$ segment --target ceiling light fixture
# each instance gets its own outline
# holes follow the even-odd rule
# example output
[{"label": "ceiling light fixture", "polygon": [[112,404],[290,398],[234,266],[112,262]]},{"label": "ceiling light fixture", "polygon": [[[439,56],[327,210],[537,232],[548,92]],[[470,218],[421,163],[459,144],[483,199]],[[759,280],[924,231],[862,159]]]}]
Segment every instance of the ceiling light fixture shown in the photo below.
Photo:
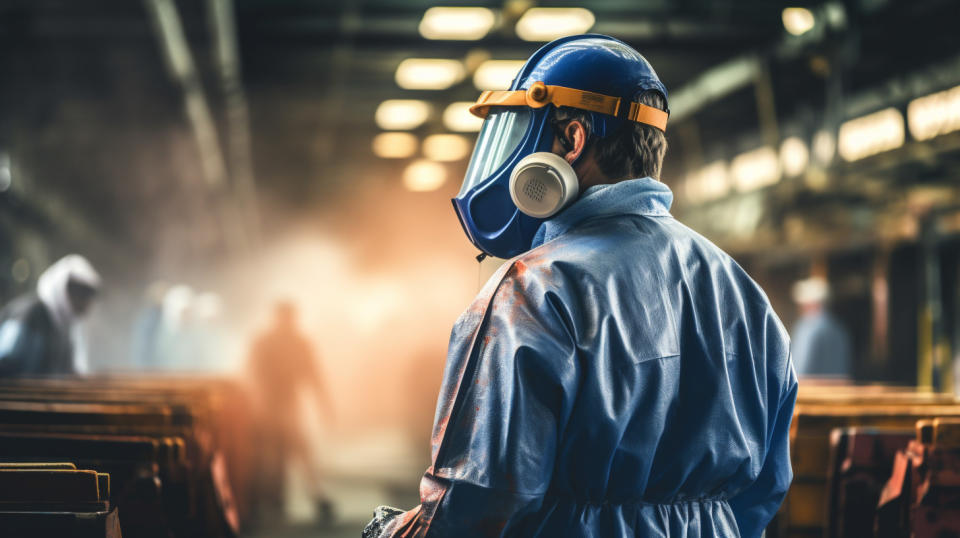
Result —
[{"label": "ceiling light fixture", "polygon": [[475,132],[479,131],[483,123],[483,119],[477,117],[470,113],[469,108],[475,103],[470,101],[453,102],[444,110],[442,120],[445,127],[451,131],[458,132]]},{"label": "ceiling light fixture", "polygon": [[936,136],[960,130],[960,85],[951,89],[939,92],[915,99],[909,103],[907,110],[907,118],[909,130],[914,139],[921,141],[930,139]]},{"label": "ceiling light fixture", "polygon": [[734,185],[739,192],[746,192],[758,189],[776,183],[780,178],[781,171],[777,153],[773,148],[765,146],[736,156],[731,163],[731,173]]},{"label": "ceiling light fixture", "polygon": [[419,100],[397,99],[383,101],[378,107],[375,114],[375,120],[379,127],[385,130],[409,130],[417,128],[427,120],[431,111],[431,107],[427,102]]},{"label": "ceiling light fixture", "polygon": [[403,184],[406,189],[413,192],[424,192],[433,191],[439,188],[445,183],[447,175],[446,169],[442,164],[432,161],[424,159],[420,159],[409,164],[404,171],[403,176]]},{"label": "ceiling light fixture", "polygon": [[471,141],[466,137],[462,135],[452,134],[437,134],[426,137],[423,143],[423,153],[426,158],[434,161],[443,162],[447,162],[458,161],[468,156],[472,148]]},{"label": "ceiling light fixture", "polygon": [[423,38],[434,40],[478,40],[486,36],[495,23],[495,16],[492,10],[482,7],[432,7],[426,11],[419,25],[419,31]]},{"label": "ceiling light fixture", "polygon": [[809,162],[809,151],[805,142],[800,137],[789,137],[782,142],[780,148],[780,164],[785,175],[789,177],[794,177],[799,175],[805,171]]},{"label": "ceiling light fixture", "polygon": [[842,158],[847,161],[855,161],[902,146],[905,140],[905,133],[903,115],[896,109],[891,107],[868,115],[845,122],[839,128],[837,150]]},{"label": "ceiling light fixture", "polygon": [[381,158],[390,159],[399,159],[411,157],[416,153],[418,146],[418,139],[415,135],[404,132],[388,132],[378,134],[373,138],[372,147],[374,154]]},{"label": "ceiling light fixture", "polygon": [[693,203],[700,203],[720,198],[728,194],[730,187],[728,168],[726,162],[722,160],[718,160],[704,166],[687,176],[685,187],[686,197]]},{"label": "ceiling light fixture", "polygon": [[451,59],[410,58],[402,61],[396,70],[395,79],[400,87],[406,89],[429,90],[439,90],[446,89],[461,81],[466,73],[463,65],[460,61]]},{"label": "ceiling light fixture", "polygon": [[473,79],[474,86],[479,90],[483,91],[488,90],[499,90],[508,89],[525,62],[524,60],[487,60],[480,65],[474,74]]},{"label": "ceiling light fixture", "polygon": [[811,30],[815,25],[815,18],[813,13],[809,9],[801,7],[787,7],[782,12],[782,21],[786,31],[795,36],[800,36]]},{"label": "ceiling light fixture", "polygon": [[550,41],[557,38],[586,32],[595,24],[595,15],[586,8],[577,7],[575,8],[532,8],[526,11],[517,23],[515,30],[518,37],[526,41]]}]

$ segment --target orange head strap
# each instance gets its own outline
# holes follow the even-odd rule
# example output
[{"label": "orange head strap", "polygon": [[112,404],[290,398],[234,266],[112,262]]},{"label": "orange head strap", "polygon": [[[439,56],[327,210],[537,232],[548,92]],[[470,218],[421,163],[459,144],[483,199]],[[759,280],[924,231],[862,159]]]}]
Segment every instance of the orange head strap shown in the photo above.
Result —
[{"label": "orange head strap", "polygon": [[[485,119],[491,106],[526,106],[532,108],[542,108],[548,104],[570,107],[614,116],[618,116],[621,104],[620,98],[582,90],[545,84],[539,81],[533,83],[528,90],[486,91],[482,93],[475,104],[470,107],[470,113]],[[629,102],[630,108],[625,119],[653,126],[665,132],[669,113],[654,107],[635,102]]]}]

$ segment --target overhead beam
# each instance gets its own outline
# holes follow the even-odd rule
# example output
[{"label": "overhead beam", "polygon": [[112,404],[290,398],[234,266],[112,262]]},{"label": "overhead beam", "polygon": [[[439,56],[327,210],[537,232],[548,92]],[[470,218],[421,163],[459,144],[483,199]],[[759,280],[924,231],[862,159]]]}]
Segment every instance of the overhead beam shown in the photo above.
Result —
[{"label": "overhead beam", "polygon": [[233,186],[247,223],[249,239],[254,250],[259,246],[260,229],[261,223],[256,183],[254,174],[248,105],[242,81],[233,0],[207,0],[207,7],[214,41],[219,78],[225,102],[226,114],[226,140]]},{"label": "overhead beam", "polygon": [[192,128],[200,154],[204,178],[212,189],[219,188],[226,184],[226,169],[215,125],[189,46],[185,37],[181,20],[176,6],[173,0],[144,0],[157,30],[156,34],[170,75],[182,90],[187,116]]},{"label": "overhead beam", "polygon": [[[800,36],[795,36],[784,33],[778,42],[771,47],[772,53],[762,56],[754,51],[741,55],[708,70],[672,94],[670,100],[672,120],[679,121],[691,116],[712,103],[750,84],[762,85],[765,74],[764,63],[773,58],[783,60],[798,57],[809,47],[824,40],[826,36],[825,23],[819,22],[812,30]],[[825,17],[821,11],[818,21],[822,21]]]},{"label": "overhead beam", "polygon": [[960,54],[945,61],[936,64],[899,77],[894,77],[872,90],[862,92],[846,99],[844,109],[845,117],[853,117],[863,115],[897,103],[901,103],[914,98],[922,96],[960,84]]},{"label": "overhead beam", "polygon": [[173,0],[143,0],[152,21],[170,76],[180,88],[183,96],[186,115],[192,130],[199,155],[203,178],[207,189],[213,198],[226,242],[232,251],[244,251],[248,244],[244,220],[233,203],[223,194],[229,194],[226,166],[214,121],[183,28],[177,7]]},{"label": "overhead beam", "polygon": [[728,95],[741,88],[754,83],[761,71],[762,64],[759,56],[754,54],[748,54],[719,65],[704,72],[686,85],[671,93],[670,98],[671,120],[680,121],[692,115],[712,103]]}]

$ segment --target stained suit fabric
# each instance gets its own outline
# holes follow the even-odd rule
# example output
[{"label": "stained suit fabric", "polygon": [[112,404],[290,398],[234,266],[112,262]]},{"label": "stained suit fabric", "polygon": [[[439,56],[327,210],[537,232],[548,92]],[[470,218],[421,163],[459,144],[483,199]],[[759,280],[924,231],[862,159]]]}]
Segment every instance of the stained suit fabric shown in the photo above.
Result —
[{"label": "stained suit fabric", "polygon": [[377,536],[658,537],[758,537],[776,512],[792,479],[787,438],[798,387],[787,334],[762,290],[726,253],[670,216],[671,191],[649,177],[589,188],[577,202],[540,227],[530,251],[505,263],[454,325],[433,429],[432,464],[421,479],[419,507],[378,523]]}]

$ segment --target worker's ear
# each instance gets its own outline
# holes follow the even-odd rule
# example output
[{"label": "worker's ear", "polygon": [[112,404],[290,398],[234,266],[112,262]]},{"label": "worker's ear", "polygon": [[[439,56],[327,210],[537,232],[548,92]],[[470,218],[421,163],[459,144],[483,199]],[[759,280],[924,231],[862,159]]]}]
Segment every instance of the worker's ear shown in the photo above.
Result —
[{"label": "worker's ear", "polygon": [[552,148],[552,152],[562,157],[571,165],[581,156],[586,146],[586,142],[587,134],[585,126],[578,120],[570,120],[556,136]]}]

